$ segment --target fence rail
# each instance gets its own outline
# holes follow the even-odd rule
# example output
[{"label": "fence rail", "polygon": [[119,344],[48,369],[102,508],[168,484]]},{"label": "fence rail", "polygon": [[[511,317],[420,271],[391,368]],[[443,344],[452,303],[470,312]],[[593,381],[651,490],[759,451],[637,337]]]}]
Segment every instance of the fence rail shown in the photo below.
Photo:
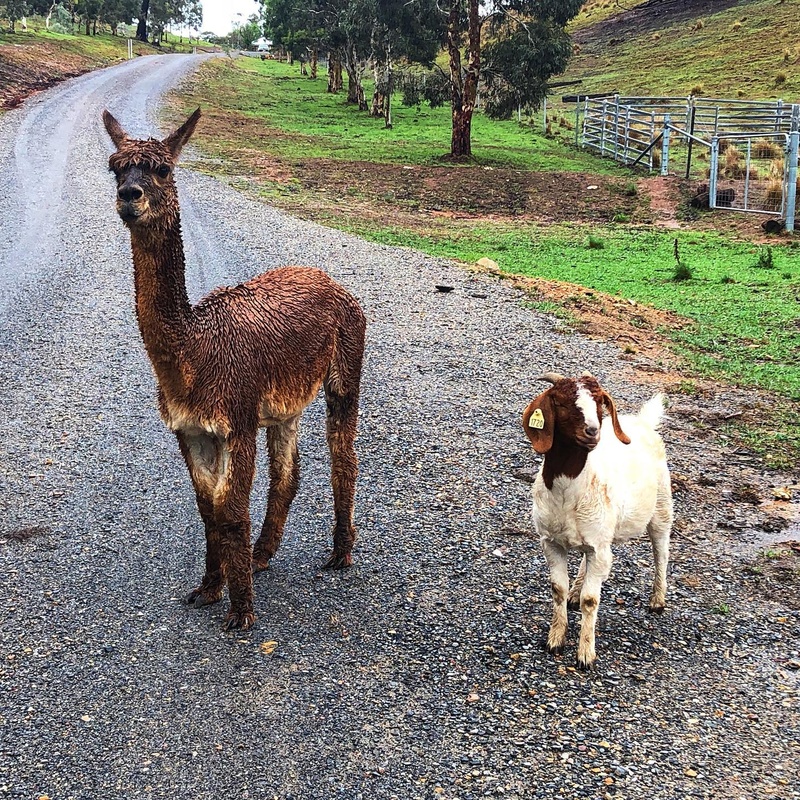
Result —
[{"label": "fence rail", "polygon": [[708,181],[710,207],[785,217],[786,230],[794,231],[800,131],[800,105],[774,101],[750,101],[719,98],[629,97],[612,95],[605,97],[585,97],[576,110],[576,117],[582,112],[581,141],[584,146],[628,165],[644,164],[651,170],[659,168],[662,175],[669,174],[670,162],[685,156],[685,177]]}]

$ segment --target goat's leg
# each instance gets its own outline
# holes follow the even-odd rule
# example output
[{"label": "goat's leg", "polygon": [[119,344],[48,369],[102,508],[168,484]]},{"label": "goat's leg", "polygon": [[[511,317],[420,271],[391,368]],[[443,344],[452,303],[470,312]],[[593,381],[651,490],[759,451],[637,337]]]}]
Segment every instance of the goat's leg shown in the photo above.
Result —
[{"label": "goat's leg", "polygon": [[586,568],[586,556],[584,555],[581,561],[578,572],[569,592],[567,604],[569,610],[578,610],[580,607],[580,596],[584,580]]},{"label": "goat's leg", "polygon": [[270,479],[266,514],[262,527],[262,531],[253,548],[252,569],[256,572],[267,568],[281,542],[289,509],[297,491],[299,480],[299,457],[297,445],[297,431],[299,416],[287,422],[267,427],[267,440],[270,462]]},{"label": "goat's leg", "polygon": [[652,547],[654,559],[654,580],[648,607],[650,611],[658,613],[663,612],[665,605],[667,567],[669,558],[670,534],[672,519],[671,509],[657,509],[653,518],[647,526],[647,531]]},{"label": "goat's leg", "polygon": [[331,458],[331,476],[334,500],[335,524],[333,535],[333,551],[323,567],[337,569],[349,567],[352,562],[351,554],[356,535],[353,519],[354,499],[358,470],[358,463],[354,445],[358,414],[358,385],[346,395],[339,395],[331,388],[331,381],[325,381],[327,408],[326,429]]},{"label": "goat's leg", "polygon": [[564,648],[568,624],[567,607],[567,597],[569,584],[567,550],[547,540],[542,540],[543,552],[549,568],[551,589],[553,601],[553,613],[547,641],[547,650],[553,654],[561,654]]},{"label": "goat's leg", "polygon": [[181,452],[187,464],[195,491],[198,509],[204,524],[206,541],[205,572],[200,584],[187,595],[186,600],[188,605],[198,608],[218,602],[221,598],[225,579],[221,561],[219,533],[214,518],[213,502],[206,477],[209,473],[209,458],[213,463],[216,459],[216,446],[211,437],[205,435],[197,436],[178,431],[176,435]]},{"label": "goat's leg", "polygon": [[251,524],[249,512],[249,499],[255,468],[256,437],[254,430],[252,435],[240,435],[220,442],[220,454],[216,488],[213,496],[215,521],[219,531],[221,551],[230,598],[231,606],[223,624],[225,630],[251,628],[255,620],[253,608],[252,555],[250,542]]},{"label": "goat's leg", "polygon": [[607,579],[610,573],[613,558],[610,547],[604,547],[587,553],[585,577],[580,597],[581,625],[577,657],[577,666],[582,669],[590,669],[596,660],[595,643],[595,628],[603,581]]}]

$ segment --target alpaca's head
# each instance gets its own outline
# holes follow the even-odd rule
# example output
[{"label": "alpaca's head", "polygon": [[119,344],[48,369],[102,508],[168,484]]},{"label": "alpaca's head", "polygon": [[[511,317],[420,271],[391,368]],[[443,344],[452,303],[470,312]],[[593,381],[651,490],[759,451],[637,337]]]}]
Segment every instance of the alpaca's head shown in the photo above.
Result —
[{"label": "alpaca's head", "polygon": [[199,108],[183,124],[161,141],[155,139],[141,140],[131,139],[118,122],[107,110],[103,112],[104,124],[117,150],[109,159],[109,170],[115,174],[117,182],[117,210],[124,223],[130,228],[142,226],[166,227],[177,219],[178,201],[173,175],[173,169],[182,148],[191,136],[200,117]]}]

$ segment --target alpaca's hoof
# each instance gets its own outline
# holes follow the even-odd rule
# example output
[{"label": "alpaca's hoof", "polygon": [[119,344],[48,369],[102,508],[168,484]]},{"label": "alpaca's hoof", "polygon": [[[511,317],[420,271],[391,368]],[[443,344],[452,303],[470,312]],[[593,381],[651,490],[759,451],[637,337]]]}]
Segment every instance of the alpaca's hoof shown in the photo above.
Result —
[{"label": "alpaca's hoof", "polygon": [[253,627],[255,620],[255,614],[251,611],[236,612],[232,608],[228,613],[223,623],[223,630],[227,631],[234,630],[247,630]]},{"label": "alpaca's hoof", "polygon": [[334,550],[332,554],[322,566],[323,569],[336,569],[336,570],[348,568],[352,565],[352,556],[350,552],[342,553],[336,550]]},{"label": "alpaca's hoof", "polygon": [[213,592],[200,586],[190,592],[186,597],[186,602],[188,606],[198,609],[208,605],[211,605],[221,600],[222,592]]},{"label": "alpaca's hoof", "polygon": [[547,652],[553,655],[559,656],[563,654],[565,648],[565,644],[552,645],[548,643],[546,647]]},{"label": "alpaca's hoof", "polygon": [[252,570],[253,574],[263,571],[267,570],[269,568],[271,557],[260,557],[256,558],[255,555],[252,559]]}]

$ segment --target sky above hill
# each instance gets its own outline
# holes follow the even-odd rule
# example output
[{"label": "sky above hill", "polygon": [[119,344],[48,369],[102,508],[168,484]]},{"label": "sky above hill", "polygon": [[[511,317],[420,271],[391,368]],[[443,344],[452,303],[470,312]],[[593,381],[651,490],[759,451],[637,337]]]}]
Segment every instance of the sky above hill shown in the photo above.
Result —
[{"label": "sky above hill", "polygon": [[260,4],[254,0],[202,0],[203,10],[203,31],[212,31],[219,36],[225,35],[233,29],[235,24],[241,24],[246,23],[249,16],[260,11]]}]

